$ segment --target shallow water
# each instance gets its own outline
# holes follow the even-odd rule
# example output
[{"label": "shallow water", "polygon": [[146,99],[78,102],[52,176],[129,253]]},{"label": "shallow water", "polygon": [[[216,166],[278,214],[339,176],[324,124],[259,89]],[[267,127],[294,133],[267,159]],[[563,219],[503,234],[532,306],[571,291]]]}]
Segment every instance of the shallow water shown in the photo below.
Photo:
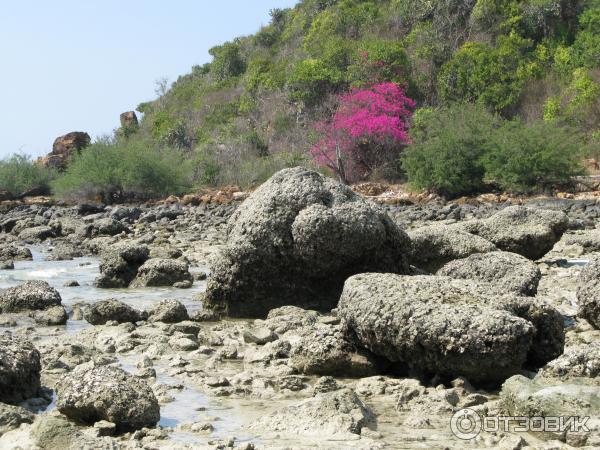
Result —
[{"label": "shallow water", "polygon": [[[15,270],[0,270],[0,288],[12,287],[29,280],[41,280],[47,282],[58,290],[62,298],[62,302],[69,312],[73,305],[81,302],[90,303],[111,298],[116,298],[138,309],[148,309],[153,305],[164,299],[176,299],[182,302],[190,313],[201,308],[201,303],[195,298],[199,293],[205,290],[207,284],[203,281],[195,281],[191,289],[177,289],[168,287],[154,288],[100,289],[94,286],[94,281],[99,273],[99,259],[88,257],[75,258],[69,261],[49,261],[45,259],[50,255],[47,246],[35,246],[30,248],[33,256],[33,261],[14,261]],[[72,333],[88,326],[86,321],[75,321],[70,319],[67,324],[67,330]],[[76,280],[81,285],[76,287],[64,287],[66,281]],[[203,268],[191,268],[191,272],[199,272],[207,270]]]}]

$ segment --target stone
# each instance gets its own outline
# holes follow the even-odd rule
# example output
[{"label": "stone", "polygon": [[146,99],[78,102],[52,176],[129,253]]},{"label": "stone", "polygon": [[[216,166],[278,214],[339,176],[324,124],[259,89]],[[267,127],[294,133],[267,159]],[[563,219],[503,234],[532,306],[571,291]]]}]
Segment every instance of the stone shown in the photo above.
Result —
[{"label": "stone", "polygon": [[259,345],[263,345],[269,342],[271,342],[277,339],[277,335],[270,329],[265,327],[257,328],[248,329],[244,330],[243,334],[244,342],[249,343],[253,343]]},{"label": "stone", "polygon": [[54,230],[50,226],[41,225],[40,226],[36,226],[25,229],[19,233],[19,239],[27,243],[36,243],[41,242],[51,237],[55,236]]},{"label": "stone", "polygon": [[100,265],[100,275],[96,280],[96,286],[102,288],[119,288],[128,287],[131,282],[135,279],[139,268],[149,257],[149,250],[146,245],[132,244],[122,244],[112,246],[103,253]]},{"label": "stone", "polygon": [[600,257],[596,256],[590,260],[580,273],[578,280],[577,298],[579,303],[578,308],[578,316],[585,318],[595,329],[600,329]]},{"label": "stone", "polygon": [[19,428],[21,424],[32,424],[35,418],[35,415],[22,407],[0,403],[0,436],[12,430]]},{"label": "stone", "polygon": [[26,247],[21,247],[13,245],[2,245],[0,248],[0,260],[32,260],[32,254],[30,250]]},{"label": "stone", "polygon": [[148,312],[148,321],[153,322],[176,323],[185,321],[189,319],[186,307],[180,302],[176,300],[166,299],[153,306]]},{"label": "stone", "polygon": [[329,310],[336,306],[345,278],[357,272],[372,271],[408,273],[407,255],[409,251],[409,241],[407,236],[380,207],[362,198],[348,187],[304,168],[293,168],[279,171],[249,196],[235,211],[229,222],[227,243],[214,260],[204,299],[205,308],[223,311],[232,317],[265,317],[270,310],[287,304],[320,310]]},{"label": "stone", "polygon": [[318,394],[295,405],[288,406],[260,418],[249,426],[250,430],[263,430],[273,433],[284,433],[288,435],[313,436],[322,439],[328,437],[348,437],[354,434],[359,436],[364,427],[374,426],[375,418],[373,413],[351,389],[346,388],[322,394]]},{"label": "stone", "polygon": [[477,253],[463,259],[459,259],[449,262],[437,271],[437,275],[448,276],[452,278],[463,279],[486,282],[501,292],[509,292],[526,296],[534,296],[537,292],[537,288],[542,275],[536,264],[519,254],[501,251],[495,251],[483,254]]},{"label": "stone", "polygon": [[0,290],[0,313],[11,313],[25,311],[42,310],[61,305],[61,297],[57,290],[44,281],[27,281],[15,287]]},{"label": "stone", "polygon": [[482,237],[488,240],[501,250],[517,253],[530,259],[535,260],[539,259],[551,250],[555,243],[559,241],[568,227],[569,221],[567,216],[563,212],[520,206],[511,206],[505,208],[487,219],[471,221],[460,223],[457,227],[471,233]]},{"label": "stone", "polygon": [[562,316],[549,306],[529,298],[496,294],[490,289],[467,280],[459,280],[438,276],[405,276],[390,274],[361,274],[348,278],[338,308],[338,312],[350,334],[368,350],[393,362],[399,362],[425,374],[437,374],[448,377],[464,376],[474,383],[491,384],[500,382],[519,371],[526,365],[541,366],[561,354],[564,346],[564,334]]},{"label": "stone", "polygon": [[67,167],[69,159],[75,154],[80,152],[84,148],[88,146],[92,141],[88,133],[75,131],[56,138],[54,142],[52,151],[46,156],[39,159],[39,162],[44,166],[63,171]]},{"label": "stone", "polygon": [[319,318],[319,314],[315,311],[311,310],[306,310],[292,305],[288,305],[273,309],[268,312],[267,318],[264,322],[264,326],[268,328],[278,335],[284,334],[288,331],[315,324]]},{"label": "stone", "polygon": [[333,375],[347,377],[362,377],[376,374],[379,370],[378,366],[372,355],[363,349],[358,349],[345,339],[342,329],[338,326],[317,325],[296,330],[300,337],[298,341],[292,344],[292,351],[290,355],[290,364],[297,372],[309,375]]},{"label": "stone", "polygon": [[594,384],[600,386],[600,341],[593,341],[588,344],[582,344],[565,349],[565,352],[557,358],[549,362],[539,371],[537,376],[539,379],[558,380],[561,382],[574,382],[586,384]]},{"label": "stone", "polygon": [[118,432],[136,430],[145,427],[154,427],[160,418],[159,404],[153,392],[146,382],[116,367],[110,366],[98,366],[92,367],[78,366],[59,381],[56,387],[57,395],[56,406],[60,412],[74,421],[90,425],[102,420],[114,423]]},{"label": "stone", "polygon": [[451,226],[437,224],[423,227],[408,232],[411,242],[411,248],[410,259],[411,263],[418,267],[429,271],[434,272],[448,262],[457,259],[465,258],[476,253],[485,253],[497,250],[496,246],[484,238],[459,230]]},{"label": "stone", "polygon": [[16,403],[29,398],[36,396],[40,385],[40,375],[41,367],[39,351],[28,340],[15,336],[9,332],[5,332],[0,335],[0,401],[7,403]]},{"label": "stone", "polygon": [[14,270],[14,262],[11,260],[7,260],[9,261],[0,261],[0,270]]},{"label": "stone", "polygon": [[135,111],[127,111],[120,114],[120,123],[122,128],[136,129],[138,126],[138,120]]},{"label": "stone", "polygon": [[35,311],[31,314],[37,324],[48,326],[65,325],[68,319],[68,314],[63,306],[54,306],[47,309],[40,311]]},{"label": "stone", "polygon": [[126,323],[128,322],[135,323],[146,319],[146,313],[133,308],[130,306],[116,299],[105,300],[99,301],[88,306],[84,311],[84,319],[92,325],[103,325],[110,321],[115,321],[119,323]]},{"label": "stone", "polygon": [[136,277],[131,283],[130,287],[147,287],[172,286],[176,283],[186,281],[191,282],[193,279],[188,269],[188,265],[181,260],[157,258],[153,258],[146,261],[143,265],[139,267]]}]

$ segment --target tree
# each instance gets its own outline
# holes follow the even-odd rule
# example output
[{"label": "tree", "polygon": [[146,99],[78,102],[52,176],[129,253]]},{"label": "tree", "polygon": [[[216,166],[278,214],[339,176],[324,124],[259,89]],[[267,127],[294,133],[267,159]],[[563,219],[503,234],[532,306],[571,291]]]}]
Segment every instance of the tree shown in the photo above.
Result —
[{"label": "tree", "polygon": [[317,164],[328,168],[337,174],[340,180],[347,183],[367,178],[377,169],[385,170],[394,166],[403,147],[408,143],[407,124],[415,107],[415,102],[406,96],[402,87],[394,83],[387,82],[374,85],[365,89],[356,89],[339,97],[339,107],[331,119],[317,124],[317,129],[325,136],[311,150],[311,154]]}]

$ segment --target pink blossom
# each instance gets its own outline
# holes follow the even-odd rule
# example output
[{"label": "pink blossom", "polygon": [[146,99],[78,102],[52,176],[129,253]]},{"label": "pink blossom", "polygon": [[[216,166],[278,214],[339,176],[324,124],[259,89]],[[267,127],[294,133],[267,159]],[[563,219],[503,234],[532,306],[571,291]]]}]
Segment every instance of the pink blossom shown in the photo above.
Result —
[{"label": "pink blossom", "polygon": [[[311,154],[319,165],[328,167],[349,181],[355,181],[369,175],[377,163],[397,157],[402,148],[409,142],[406,123],[415,107],[415,102],[406,96],[402,88],[395,83],[383,82],[364,89],[355,89],[348,93],[340,96],[338,110],[329,121],[317,123],[317,128],[325,137],[311,149]],[[341,175],[337,153],[342,155],[345,174]]]}]

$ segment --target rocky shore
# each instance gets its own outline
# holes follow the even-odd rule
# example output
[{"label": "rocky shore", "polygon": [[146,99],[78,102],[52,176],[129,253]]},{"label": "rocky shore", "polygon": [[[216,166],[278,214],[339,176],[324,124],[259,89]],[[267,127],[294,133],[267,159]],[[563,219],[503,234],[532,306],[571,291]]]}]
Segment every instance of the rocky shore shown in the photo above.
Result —
[{"label": "rocky shore", "polygon": [[[288,169],[277,174],[242,202],[242,194],[230,202],[175,201],[127,206],[17,204],[3,205],[0,223],[0,449],[167,448],[309,449],[464,448],[541,449],[600,448],[600,200],[561,198],[496,201],[443,202],[379,204],[319,174],[301,169]],[[474,439],[464,440],[451,430],[452,415],[467,408],[480,416],[590,417],[585,432],[482,430]]]}]

